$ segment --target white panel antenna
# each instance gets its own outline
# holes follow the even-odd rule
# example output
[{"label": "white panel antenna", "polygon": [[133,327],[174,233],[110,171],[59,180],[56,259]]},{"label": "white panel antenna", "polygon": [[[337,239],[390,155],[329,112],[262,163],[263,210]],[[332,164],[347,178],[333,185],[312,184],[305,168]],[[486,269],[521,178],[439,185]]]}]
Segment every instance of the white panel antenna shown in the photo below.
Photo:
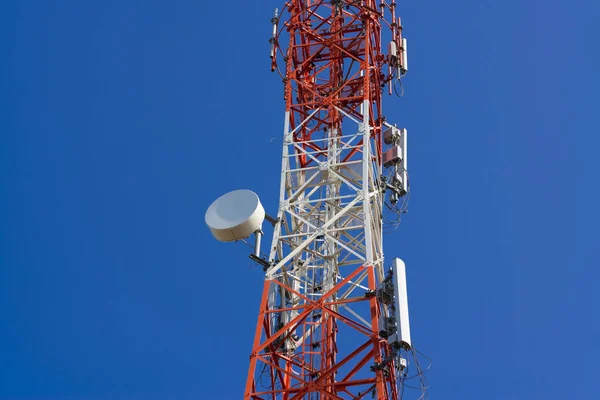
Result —
[{"label": "white panel antenna", "polygon": [[408,65],[407,46],[407,42],[406,38],[402,38],[402,56],[401,61],[402,59],[401,66],[402,74],[406,74],[408,70]]},{"label": "white panel antenna", "polygon": [[407,291],[406,274],[406,270],[405,263],[399,258],[395,258],[393,262],[393,273],[394,295],[395,317],[396,320],[397,332],[388,338],[388,342],[391,344],[397,343],[402,347],[407,349],[411,348],[410,328]]}]

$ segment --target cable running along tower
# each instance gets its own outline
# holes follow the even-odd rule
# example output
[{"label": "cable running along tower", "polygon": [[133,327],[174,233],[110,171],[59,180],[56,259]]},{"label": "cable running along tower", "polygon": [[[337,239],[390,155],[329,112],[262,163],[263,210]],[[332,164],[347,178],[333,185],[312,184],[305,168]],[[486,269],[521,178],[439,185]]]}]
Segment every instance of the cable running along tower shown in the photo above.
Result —
[{"label": "cable running along tower", "polygon": [[285,108],[279,206],[276,217],[266,217],[275,227],[271,245],[263,258],[260,251],[261,229],[256,230],[256,249],[251,258],[263,266],[265,277],[244,396],[244,400],[355,399],[402,399],[407,375],[414,374],[424,383],[410,336],[404,263],[399,258],[384,266],[383,235],[391,216],[394,226],[405,209],[409,191],[407,169],[407,132],[386,121],[382,106],[383,94],[399,94],[402,76],[407,72],[407,48],[395,0],[288,0],[281,12],[275,11],[271,44],[271,67],[283,78]]}]

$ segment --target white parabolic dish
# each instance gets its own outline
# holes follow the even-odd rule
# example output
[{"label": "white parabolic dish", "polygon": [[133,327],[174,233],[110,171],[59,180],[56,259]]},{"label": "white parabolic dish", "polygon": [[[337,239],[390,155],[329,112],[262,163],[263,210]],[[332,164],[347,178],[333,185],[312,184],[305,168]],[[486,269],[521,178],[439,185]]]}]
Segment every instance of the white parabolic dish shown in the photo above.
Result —
[{"label": "white parabolic dish", "polygon": [[265,217],[265,212],[257,194],[249,190],[242,189],[230,192],[220,197],[212,203],[206,212],[205,217],[205,221],[214,237],[219,241],[224,242],[231,242],[246,238],[260,228]]}]

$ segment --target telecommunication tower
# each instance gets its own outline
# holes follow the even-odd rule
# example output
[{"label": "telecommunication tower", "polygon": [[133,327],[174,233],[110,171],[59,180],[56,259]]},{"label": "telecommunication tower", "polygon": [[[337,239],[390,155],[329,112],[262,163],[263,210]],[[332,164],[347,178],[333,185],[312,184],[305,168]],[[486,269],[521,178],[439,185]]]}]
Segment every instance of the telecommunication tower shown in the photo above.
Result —
[{"label": "telecommunication tower", "polygon": [[[271,68],[283,78],[285,107],[279,207],[275,218],[267,215],[255,194],[246,190],[232,192],[215,201],[207,213],[206,220],[216,238],[223,241],[238,241],[255,233],[255,250],[250,257],[264,268],[265,277],[244,396],[244,400],[355,399],[402,399],[407,375],[414,375],[424,385],[423,377],[410,336],[404,261],[397,258],[386,269],[383,252],[383,234],[390,216],[396,221],[405,209],[409,191],[407,163],[407,130],[398,128],[386,120],[382,107],[383,93],[396,94],[407,69],[407,44],[394,0],[288,0],[281,11],[275,10],[271,43]],[[274,226],[274,232],[270,248],[263,257],[260,250],[261,224],[265,218]]]}]

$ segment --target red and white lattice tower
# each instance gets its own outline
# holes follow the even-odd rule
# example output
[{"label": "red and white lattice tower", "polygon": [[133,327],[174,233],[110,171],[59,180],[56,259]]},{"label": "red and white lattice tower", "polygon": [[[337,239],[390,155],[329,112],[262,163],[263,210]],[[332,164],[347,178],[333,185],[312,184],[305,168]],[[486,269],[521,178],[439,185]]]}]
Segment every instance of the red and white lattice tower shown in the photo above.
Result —
[{"label": "red and white lattice tower", "polygon": [[406,366],[406,354],[410,349],[403,263],[396,258],[392,274],[385,269],[382,245],[385,205],[393,207],[408,191],[406,168],[406,131],[387,123],[382,107],[383,92],[389,92],[406,71],[406,43],[394,1],[290,0],[274,18],[271,45],[272,70],[280,72],[284,83],[285,115],[279,207],[269,257],[262,260],[266,274],[245,390],[244,399],[401,399],[401,375]]}]

